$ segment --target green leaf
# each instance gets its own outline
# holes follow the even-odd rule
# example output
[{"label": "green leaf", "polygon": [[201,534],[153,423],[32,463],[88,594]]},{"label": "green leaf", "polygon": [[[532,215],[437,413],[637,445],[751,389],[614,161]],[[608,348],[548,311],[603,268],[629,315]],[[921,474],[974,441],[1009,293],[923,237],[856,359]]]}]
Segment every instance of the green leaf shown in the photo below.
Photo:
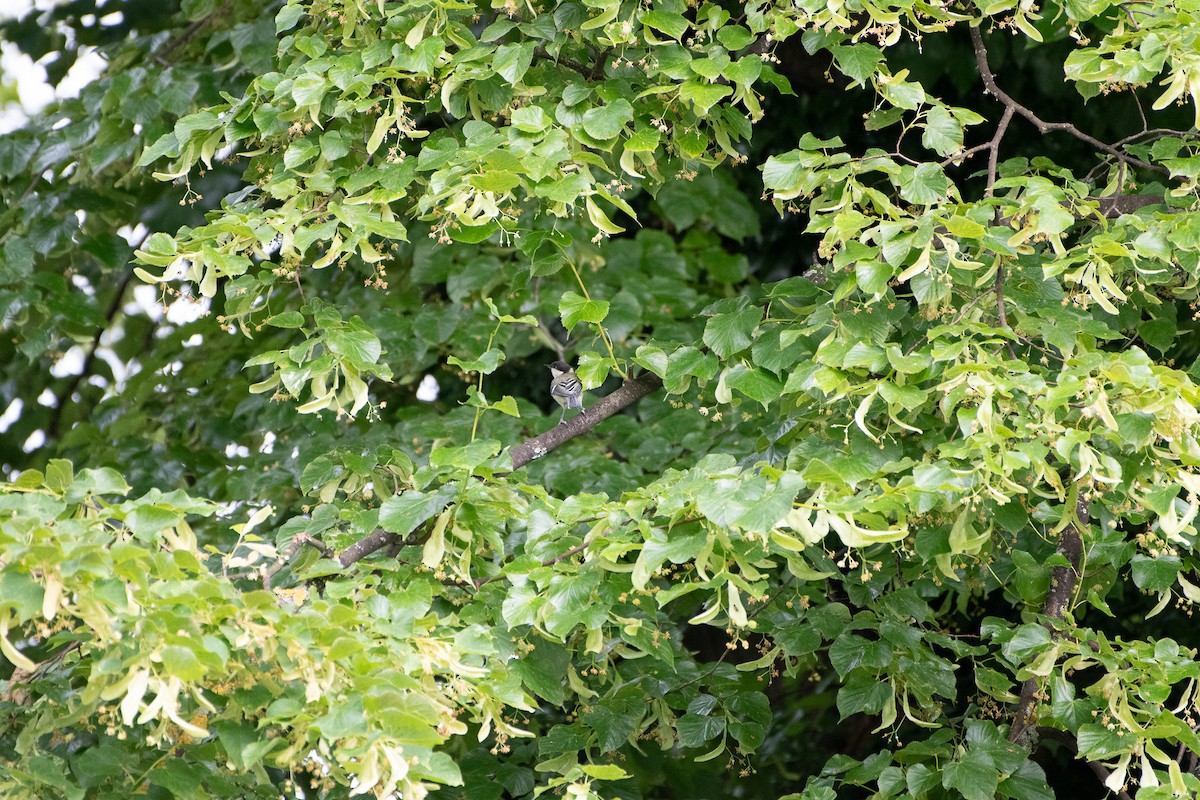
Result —
[{"label": "green leaf", "polygon": [[182,646],[167,646],[160,653],[163,665],[168,674],[187,682],[199,681],[204,677],[206,670],[191,648]]},{"label": "green leaf", "polygon": [[693,104],[697,114],[706,114],[710,112],[711,108],[719,102],[733,93],[733,89],[727,85],[702,83],[697,81],[687,81],[680,87],[680,98]]},{"label": "green leaf", "polygon": [[581,720],[596,734],[598,747],[602,753],[615,751],[626,745],[645,711],[645,704],[624,692],[613,698],[607,698],[581,714]]},{"label": "green leaf", "polygon": [[720,358],[727,359],[750,346],[752,340],[751,335],[763,317],[763,310],[755,305],[735,311],[715,314],[706,323],[703,340]]},{"label": "green leaf", "polygon": [[950,184],[940,166],[934,163],[924,163],[915,168],[907,167],[903,169],[900,184],[900,196],[907,201],[919,205],[932,205],[945,201],[950,190]]},{"label": "green leaf", "polygon": [[352,364],[361,369],[366,369],[376,364],[382,353],[382,344],[376,335],[368,330],[341,330],[325,331],[325,342],[332,352],[347,359]]},{"label": "green leaf", "polygon": [[643,11],[640,17],[642,24],[658,31],[676,40],[681,40],[691,25],[687,19],[678,14],[654,10]]},{"label": "green leaf", "polygon": [[959,151],[963,144],[963,129],[961,123],[944,107],[939,105],[931,108],[927,115],[922,136],[922,144],[942,156],[949,156]]},{"label": "green leaf", "polygon": [[627,100],[621,98],[612,102],[589,109],[584,114],[582,120],[583,127],[587,134],[596,140],[605,141],[615,138],[633,118],[633,108]]},{"label": "green leaf", "polygon": [[1015,772],[1011,773],[999,783],[999,792],[1017,800],[1042,800],[1048,796],[1050,792],[1045,773],[1040,765],[1028,760],[1024,760]]},{"label": "green leaf", "polygon": [[796,150],[777,156],[768,157],[762,166],[764,187],[786,196],[794,196],[795,189],[809,172],[809,168],[804,162],[802,154]]},{"label": "green leaf", "polygon": [[728,371],[725,376],[725,384],[730,388],[761,404],[765,410],[769,405],[781,395],[783,387],[783,383],[768,372],[760,369],[747,367],[743,364],[737,364]]},{"label": "green leaf", "polygon": [[572,291],[567,291],[562,296],[559,303],[559,311],[564,327],[570,332],[579,322],[585,322],[599,324],[607,317],[610,304],[606,301],[597,301],[588,299]]},{"label": "green leaf", "polygon": [[868,84],[884,59],[882,51],[876,46],[863,43],[852,45],[837,45],[830,49],[839,70],[857,84]]},{"label": "green leaf", "polygon": [[892,695],[891,685],[857,672],[851,676],[837,693],[837,706],[842,720],[856,713],[879,713]]},{"label": "green leaf", "polygon": [[513,668],[524,684],[533,692],[545,700],[558,705],[562,704],[566,697],[564,686],[569,665],[569,656],[565,648],[558,643],[542,640],[536,642],[533,648],[519,657]]},{"label": "green leaf", "polygon": [[657,128],[641,127],[636,130],[625,142],[624,146],[625,150],[636,152],[654,152],[658,147],[661,136],[660,132]]},{"label": "green leaf", "polygon": [[305,13],[304,7],[295,3],[289,3],[279,10],[275,18],[276,32],[281,33],[294,27],[303,17]]},{"label": "green leaf", "polygon": [[123,496],[129,492],[131,488],[121,475],[115,470],[108,467],[96,469],[84,469],[77,475],[67,495],[67,499],[72,502],[77,502],[90,495],[118,495]]},{"label": "green leaf", "polygon": [[755,40],[755,36],[747,29],[739,25],[732,25],[726,24],[719,29],[717,33],[718,41],[726,48],[731,51],[737,51],[749,46]]},{"label": "green leaf", "polygon": [[1129,751],[1135,739],[1132,734],[1119,728],[1110,728],[1106,725],[1093,723],[1085,723],[1078,729],[1077,738],[1080,757],[1099,760],[1113,757]]},{"label": "green leaf", "polygon": [[336,702],[329,702],[330,709],[327,713],[314,719],[312,724],[326,740],[332,741],[353,735],[363,730],[366,724],[362,696],[356,692],[347,696],[339,697]]},{"label": "green leaf", "polygon": [[668,561],[674,564],[681,564],[697,556],[705,546],[708,540],[704,530],[689,530],[675,529],[670,531],[655,529],[650,538],[646,540],[638,557],[631,578],[634,587],[640,589],[646,586],[652,574]]},{"label": "green leaf", "polygon": [[677,724],[677,728],[680,744],[685,747],[700,747],[725,732],[725,719],[721,716],[705,716],[689,713],[681,717]]},{"label": "green leaf", "polygon": [[274,315],[268,318],[264,323],[273,327],[297,329],[303,327],[305,320],[304,315],[297,311],[287,311]]},{"label": "green leaf", "polygon": [[165,156],[177,156],[179,152],[179,142],[174,131],[162,135],[151,145],[144,149],[136,164],[137,167],[144,167],[156,161]]},{"label": "green leaf", "polygon": [[889,282],[895,273],[893,268],[879,261],[866,260],[858,262],[855,266],[855,274],[859,288],[864,292],[880,297],[886,290]]},{"label": "green leaf", "polygon": [[520,412],[516,401],[511,395],[506,395],[498,401],[490,405],[489,407],[507,415],[518,418],[520,417]]},{"label": "green leaf", "polygon": [[0,574],[0,608],[11,609],[16,612],[18,620],[22,621],[30,618],[41,611],[44,594],[44,588],[26,573],[8,569]]},{"label": "green leaf", "polygon": [[489,221],[484,224],[478,225],[463,225],[454,229],[451,233],[451,237],[454,241],[466,244],[476,244],[487,241],[501,228],[495,221]]},{"label": "green leaf", "polygon": [[320,103],[327,89],[326,79],[320,75],[309,73],[305,73],[298,77],[293,83],[291,95],[297,106],[302,108]]},{"label": "green leaf", "polygon": [[525,106],[515,110],[510,120],[513,127],[525,133],[539,133],[545,130],[551,125],[552,121],[546,111],[539,106]]},{"label": "green leaf", "polygon": [[1136,554],[1131,561],[1131,570],[1134,583],[1141,589],[1154,592],[1165,592],[1173,586],[1180,571],[1180,559],[1176,556],[1171,555],[1149,556],[1141,554]]},{"label": "green leaf", "polygon": [[494,348],[486,351],[477,358],[468,360],[459,359],[456,355],[447,357],[447,363],[458,367],[468,372],[478,372],[484,374],[492,374],[505,359],[504,351]]},{"label": "green leaf", "polygon": [[405,536],[446,507],[453,494],[452,490],[444,488],[437,493],[429,494],[412,490],[386,498],[379,510],[379,526],[389,533]]},{"label": "green leaf", "polygon": [[589,776],[598,780],[621,780],[629,777],[629,773],[620,767],[615,765],[596,765],[588,764],[586,765],[581,765],[580,769]]},{"label": "green leaf", "polygon": [[513,84],[520,82],[531,65],[534,52],[534,45],[531,41],[519,44],[506,44],[497,48],[492,65],[493,69],[507,81]]},{"label": "green leaf", "polygon": [[942,784],[945,788],[959,791],[966,800],[992,800],[996,795],[996,791],[1000,781],[1000,774],[991,758],[972,749],[967,752],[961,759],[948,762],[944,768]]},{"label": "green leaf", "polygon": [[436,447],[429,455],[430,465],[434,467],[451,467],[471,471],[492,458],[500,452],[501,447],[500,442],[494,440],[480,439],[465,445],[457,447]]}]

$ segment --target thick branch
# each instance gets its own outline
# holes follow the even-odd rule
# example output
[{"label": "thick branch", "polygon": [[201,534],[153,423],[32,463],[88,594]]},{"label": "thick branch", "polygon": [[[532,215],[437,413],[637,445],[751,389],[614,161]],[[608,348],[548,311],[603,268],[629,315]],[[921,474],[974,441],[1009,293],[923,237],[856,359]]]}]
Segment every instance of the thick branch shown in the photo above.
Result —
[{"label": "thick branch", "polygon": [[[545,433],[527,440],[511,450],[511,456],[514,470],[519,469],[571,439],[584,433],[611,416],[661,387],[662,380],[652,373],[646,373],[629,381],[575,417],[560,424]],[[349,546],[338,557],[339,564],[345,568],[395,541],[396,535],[378,528],[369,535]]]},{"label": "thick branch", "polygon": [[[1044,604],[1043,613],[1051,619],[1062,619],[1078,585],[1083,552],[1082,527],[1090,523],[1090,515],[1087,501],[1081,492],[1076,503],[1075,518],[1062,529],[1056,551],[1067,559],[1069,566],[1056,566],[1051,573],[1050,589]],[[1009,736],[1011,742],[1019,742],[1034,721],[1034,711],[1038,689],[1037,677],[1030,677],[1022,686],[1018,706]]]},{"label": "thick branch", "polygon": [[1101,213],[1107,218],[1115,218],[1125,214],[1133,213],[1146,206],[1161,204],[1165,201],[1162,196],[1136,194],[1138,195],[1117,195],[1098,198],[1099,205]]},{"label": "thick branch", "polygon": [[1019,103],[998,86],[988,63],[987,52],[978,27],[970,27],[970,31],[976,62],[986,90],[1000,101],[1006,108],[1011,109],[1029,121],[1043,134],[1053,131],[1063,131],[1088,144],[1123,161],[1145,169],[1168,173],[1164,167],[1146,162],[1126,154],[1117,148],[1101,141],[1081,131],[1071,123],[1056,123],[1043,120],[1032,111]]},{"label": "thick branch", "polygon": [[336,559],[343,569],[391,543],[395,540],[397,535],[377,528],[375,531],[351,545],[341,552]]}]

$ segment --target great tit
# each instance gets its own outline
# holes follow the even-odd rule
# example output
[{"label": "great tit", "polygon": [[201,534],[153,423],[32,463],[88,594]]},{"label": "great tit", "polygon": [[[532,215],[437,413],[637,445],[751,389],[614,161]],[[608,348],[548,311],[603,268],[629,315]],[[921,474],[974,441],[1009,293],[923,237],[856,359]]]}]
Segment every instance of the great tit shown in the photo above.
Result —
[{"label": "great tit", "polygon": [[583,410],[582,396],[583,388],[581,381],[571,366],[560,360],[546,365],[551,372],[550,394],[563,410],[560,416],[560,424],[564,421],[566,409],[574,408]]}]

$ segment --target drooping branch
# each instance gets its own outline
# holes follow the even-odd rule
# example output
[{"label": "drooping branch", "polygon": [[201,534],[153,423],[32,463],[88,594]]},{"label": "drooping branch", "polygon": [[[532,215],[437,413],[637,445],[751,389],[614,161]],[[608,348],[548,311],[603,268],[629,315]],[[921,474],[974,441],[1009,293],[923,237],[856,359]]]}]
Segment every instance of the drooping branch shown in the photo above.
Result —
[{"label": "drooping branch", "polygon": [[[619,388],[579,414],[544,433],[524,441],[510,452],[514,470],[519,469],[561,445],[593,428],[601,422],[661,387],[663,381],[654,373],[645,373],[628,381]],[[395,541],[398,535],[378,529],[343,550],[337,558],[339,564],[345,568]],[[419,541],[419,534],[411,534],[405,541],[412,544]]]}]

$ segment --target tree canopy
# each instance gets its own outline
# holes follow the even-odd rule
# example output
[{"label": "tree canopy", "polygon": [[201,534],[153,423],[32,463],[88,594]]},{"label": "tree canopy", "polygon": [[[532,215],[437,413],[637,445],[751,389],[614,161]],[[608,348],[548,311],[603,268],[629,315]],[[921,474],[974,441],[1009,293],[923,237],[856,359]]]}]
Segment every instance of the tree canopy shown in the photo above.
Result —
[{"label": "tree canopy", "polygon": [[[639,0],[286,0],[73,0],[0,21],[0,42],[44,64],[53,84],[87,51],[104,56],[102,75],[0,140],[0,573],[0,793],[19,798],[528,798],[916,798],[1175,797],[1200,795],[1197,512],[1200,507],[1200,136],[1200,4],[1095,0]],[[587,407],[559,426],[545,363],[574,363]]]}]

